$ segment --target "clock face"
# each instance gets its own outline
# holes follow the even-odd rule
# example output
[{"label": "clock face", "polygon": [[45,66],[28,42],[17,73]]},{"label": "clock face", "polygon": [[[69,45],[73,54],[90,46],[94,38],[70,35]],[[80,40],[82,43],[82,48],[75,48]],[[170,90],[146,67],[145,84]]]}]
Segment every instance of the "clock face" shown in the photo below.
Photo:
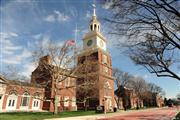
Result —
[{"label": "clock face", "polygon": [[93,42],[92,40],[88,40],[87,45],[87,46],[91,46]]}]

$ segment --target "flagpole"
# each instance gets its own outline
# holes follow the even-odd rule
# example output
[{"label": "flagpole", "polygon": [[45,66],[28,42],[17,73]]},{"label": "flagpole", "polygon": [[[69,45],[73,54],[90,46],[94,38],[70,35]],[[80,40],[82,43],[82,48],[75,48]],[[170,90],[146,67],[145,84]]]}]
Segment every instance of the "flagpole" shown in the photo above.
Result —
[{"label": "flagpole", "polygon": [[77,24],[76,22],[75,32],[75,36],[74,41],[75,39],[74,52],[74,68],[76,64],[76,58],[77,50],[76,52],[77,48],[77,44],[76,46],[77,42],[77,32],[78,32],[77,28]]}]

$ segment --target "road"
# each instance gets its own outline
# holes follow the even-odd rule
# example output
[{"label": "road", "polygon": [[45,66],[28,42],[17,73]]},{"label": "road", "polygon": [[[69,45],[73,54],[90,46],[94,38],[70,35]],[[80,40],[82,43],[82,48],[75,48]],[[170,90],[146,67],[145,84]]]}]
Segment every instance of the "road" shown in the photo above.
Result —
[{"label": "road", "polygon": [[118,115],[110,117],[98,119],[101,120],[171,120],[176,115],[177,111],[179,111],[180,109],[178,110],[178,108],[163,108],[159,109],[152,109],[140,111],[134,112],[130,112],[126,114]]}]

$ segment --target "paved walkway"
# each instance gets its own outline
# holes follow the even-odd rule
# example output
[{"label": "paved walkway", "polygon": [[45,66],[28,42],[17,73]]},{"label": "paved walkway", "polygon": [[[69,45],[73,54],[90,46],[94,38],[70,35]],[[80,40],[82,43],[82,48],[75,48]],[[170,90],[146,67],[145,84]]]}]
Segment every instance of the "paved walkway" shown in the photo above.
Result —
[{"label": "paved walkway", "polygon": [[154,109],[142,111],[143,112],[133,112],[126,115],[120,115],[107,118],[103,118],[99,120],[172,120],[175,116],[177,112],[177,109],[175,108],[161,108],[163,109],[158,109],[154,110]]},{"label": "paved walkway", "polygon": [[110,113],[105,115],[105,114],[92,115],[86,116],[70,117],[65,118],[61,118],[45,119],[48,120],[170,120],[176,115],[177,111],[179,111],[180,109],[178,110],[176,109],[178,108],[151,108],[153,109],[136,110],[120,111],[114,113]]}]

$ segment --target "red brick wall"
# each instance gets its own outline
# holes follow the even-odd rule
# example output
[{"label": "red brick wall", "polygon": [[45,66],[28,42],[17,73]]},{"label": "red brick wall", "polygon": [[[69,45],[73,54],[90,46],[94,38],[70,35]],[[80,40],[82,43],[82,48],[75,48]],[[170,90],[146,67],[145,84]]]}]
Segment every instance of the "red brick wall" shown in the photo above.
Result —
[{"label": "red brick wall", "polygon": [[[30,95],[30,99],[28,107],[28,110],[31,110],[32,106],[32,99],[33,101],[32,95],[33,97],[35,93],[40,93],[43,98],[44,94],[44,90],[43,88],[39,88],[27,86],[23,86],[10,84],[7,84],[6,90],[5,92],[5,96],[3,102],[3,110],[6,110],[6,105],[8,101],[7,102],[8,95],[9,95],[11,91],[16,91],[18,97],[17,100],[16,108],[17,110],[20,109],[22,96],[24,93],[24,92],[28,92]],[[42,105],[40,105],[40,110],[42,107]],[[39,103],[42,104],[42,102]]]}]

